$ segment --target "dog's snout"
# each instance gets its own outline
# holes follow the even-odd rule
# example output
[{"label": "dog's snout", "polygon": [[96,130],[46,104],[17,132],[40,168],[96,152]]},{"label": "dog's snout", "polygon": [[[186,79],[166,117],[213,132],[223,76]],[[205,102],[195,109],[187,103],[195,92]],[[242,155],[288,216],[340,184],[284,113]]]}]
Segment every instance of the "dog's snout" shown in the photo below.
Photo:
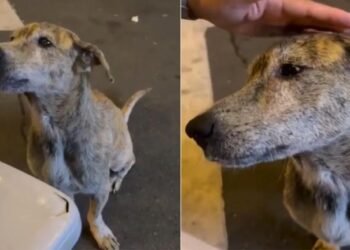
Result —
[{"label": "dog's snout", "polygon": [[189,137],[194,139],[203,149],[207,146],[209,138],[211,137],[214,131],[214,121],[211,115],[207,113],[198,116],[193,119],[187,124],[186,128],[186,132]]}]

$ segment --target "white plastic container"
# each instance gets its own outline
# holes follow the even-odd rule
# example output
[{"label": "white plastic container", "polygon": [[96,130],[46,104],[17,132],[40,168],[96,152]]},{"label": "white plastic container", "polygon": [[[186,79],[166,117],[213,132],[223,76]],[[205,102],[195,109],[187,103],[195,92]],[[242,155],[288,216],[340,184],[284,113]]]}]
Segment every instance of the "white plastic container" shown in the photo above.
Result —
[{"label": "white plastic container", "polygon": [[72,200],[63,193],[31,176],[12,167],[0,162],[0,250],[71,250],[78,240],[81,232],[81,221],[78,209]]}]

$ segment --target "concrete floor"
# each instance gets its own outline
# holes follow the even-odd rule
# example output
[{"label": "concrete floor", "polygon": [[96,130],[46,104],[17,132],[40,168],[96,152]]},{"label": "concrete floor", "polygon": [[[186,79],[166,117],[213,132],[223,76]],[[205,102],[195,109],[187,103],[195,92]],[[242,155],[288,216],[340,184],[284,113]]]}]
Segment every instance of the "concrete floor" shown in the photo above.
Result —
[{"label": "concrete floor", "polygon": [[[213,104],[212,85],[210,78],[209,66],[206,51],[207,51],[206,42],[204,34],[207,29],[213,25],[203,21],[198,21],[194,22],[182,20],[181,37],[181,133],[181,199],[181,218],[182,220],[181,227],[183,234],[181,240],[181,249],[193,250],[193,246],[197,244],[197,249],[204,249],[215,247],[215,249],[227,249],[227,244],[224,209],[224,205],[222,197],[222,186],[221,169],[218,164],[206,160],[201,150],[195,142],[186,135],[185,130],[185,126],[189,120],[199,113],[208,108]],[[207,248],[203,247],[203,243],[208,244]]]},{"label": "concrete floor", "polygon": [[[80,37],[101,47],[110,63],[116,78],[116,85],[109,84],[101,69],[97,69],[93,76],[94,86],[104,92],[116,103],[122,103],[134,92],[142,88],[153,87],[152,92],[140,102],[134,110],[129,123],[137,161],[136,165],[126,178],[119,193],[111,197],[104,211],[105,220],[117,237],[121,245],[121,249],[132,250],[175,250],[179,249],[179,96],[179,10],[177,1],[166,0],[162,1],[154,0],[143,1],[135,0],[122,1],[108,0],[78,0],[70,1],[66,0],[56,1],[33,0],[29,2],[25,0],[11,0],[23,22],[40,21],[47,21],[62,25],[75,31]],[[19,130],[20,116],[15,96],[9,96],[0,94],[0,160],[17,167],[27,172],[25,161],[25,149]],[[79,250],[97,249],[86,228],[80,240],[74,249]],[[82,213],[84,224],[87,205],[86,197],[78,197],[77,202]],[[8,33],[0,31],[0,40],[8,39]],[[132,16],[139,16],[139,23],[131,22]]]}]

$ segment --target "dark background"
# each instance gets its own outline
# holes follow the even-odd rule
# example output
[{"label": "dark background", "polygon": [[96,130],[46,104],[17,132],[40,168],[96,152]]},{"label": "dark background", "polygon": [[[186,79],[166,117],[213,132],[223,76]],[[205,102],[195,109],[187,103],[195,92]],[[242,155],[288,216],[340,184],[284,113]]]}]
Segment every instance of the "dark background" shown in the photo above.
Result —
[{"label": "dark background", "polygon": [[[287,160],[266,164],[261,164],[250,169],[238,170],[223,169],[222,173],[223,181],[223,193],[225,205],[225,213],[228,239],[229,243],[229,250],[307,250],[312,248],[315,238],[300,227],[290,218],[282,203],[283,175]],[[236,91],[244,84],[246,76],[246,68],[235,52],[230,35],[223,31],[216,28],[210,28],[206,33],[210,68],[213,85],[214,100],[218,100]],[[240,54],[249,61],[281,38],[250,38],[235,36]],[[350,10],[350,1],[343,0],[329,1],[319,1],[348,10]]]},{"label": "dark background", "polygon": [[[129,126],[134,143],[136,158],[136,164],[124,181],[121,190],[115,195],[111,195],[104,212],[105,221],[117,237],[122,249],[129,250],[176,250],[180,249],[179,238],[179,125],[179,77],[179,2],[170,0],[126,0],[73,0],[46,1],[42,0],[10,0],[21,19],[26,23],[36,21],[46,21],[61,25],[74,31],[84,40],[97,44],[105,53],[116,79],[116,84],[110,84],[106,78],[102,69],[96,69],[93,75],[93,86],[103,92],[117,103],[122,103],[132,94],[140,89],[152,87],[152,92],[139,102],[132,113]],[[25,146],[20,135],[20,114],[16,97],[0,94],[0,160],[27,172],[25,160]],[[86,226],[87,198],[78,196],[77,202],[82,214],[84,226],[82,237],[74,249],[79,250],[98,249]],[[9,35],[7,32],[0,32],[1,41],[7,40]],[[131,22],[132,16],[139,16],[139,23]]]}]

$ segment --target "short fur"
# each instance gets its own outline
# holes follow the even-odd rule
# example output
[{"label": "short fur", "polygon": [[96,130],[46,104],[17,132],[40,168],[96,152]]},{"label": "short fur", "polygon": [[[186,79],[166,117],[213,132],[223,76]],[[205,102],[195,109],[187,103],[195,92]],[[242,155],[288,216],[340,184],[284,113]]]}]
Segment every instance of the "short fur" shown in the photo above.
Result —
[{"label": "short fur", "polygon": [[[341,246],[350,245],[350,73],[350,38],[344,35],[321,32],[297,36],[276,45],[257,58],[250,68],[247,82],[242,89],[218,102],[208,111],[192,120],[187,126],[187,132],[202,146],[207,158],[232,167],[247,167],[262,162],[267,162],[288,157],[292,159],[287,166],[284,194],[284,202],[293,219],[320,239],[313,249],[337,249]],[[289,75],[284,65],[297,67],[298,73]]]},{"label": "short fur", "polygon": [[[27,160],[29,167],[34,175],[66,193],[73,198],[75,193],[83,193],[90,196],[90,206],[88,214],[88,220],[91,232],[101,249],[119,249],[119,245],[115,237],[102,218],[102,211],[108,199],[110,191],[114,192],[119,189],[123,179],[135,162],[132,143],[127,124],[128,118],[134,105],[148,90],[139,91],[132,97],[122,109],[117,108],[106,96],[96,90],[91,89],[89,78],[91,68],[96,65],[102,65],[111,81],[113,81],[109,66],[102,52],[94,45],[81,41],[77,35],[70,31],[52,24],[44,23],[32,23],[14,32],[11,37],[11,42],[0,43],[0,90],[11,93],[19,93],[26,124],[24,131],[27,143]],[[39,44],[42,38],[49,39],[53,45],[46,48]]]}]

